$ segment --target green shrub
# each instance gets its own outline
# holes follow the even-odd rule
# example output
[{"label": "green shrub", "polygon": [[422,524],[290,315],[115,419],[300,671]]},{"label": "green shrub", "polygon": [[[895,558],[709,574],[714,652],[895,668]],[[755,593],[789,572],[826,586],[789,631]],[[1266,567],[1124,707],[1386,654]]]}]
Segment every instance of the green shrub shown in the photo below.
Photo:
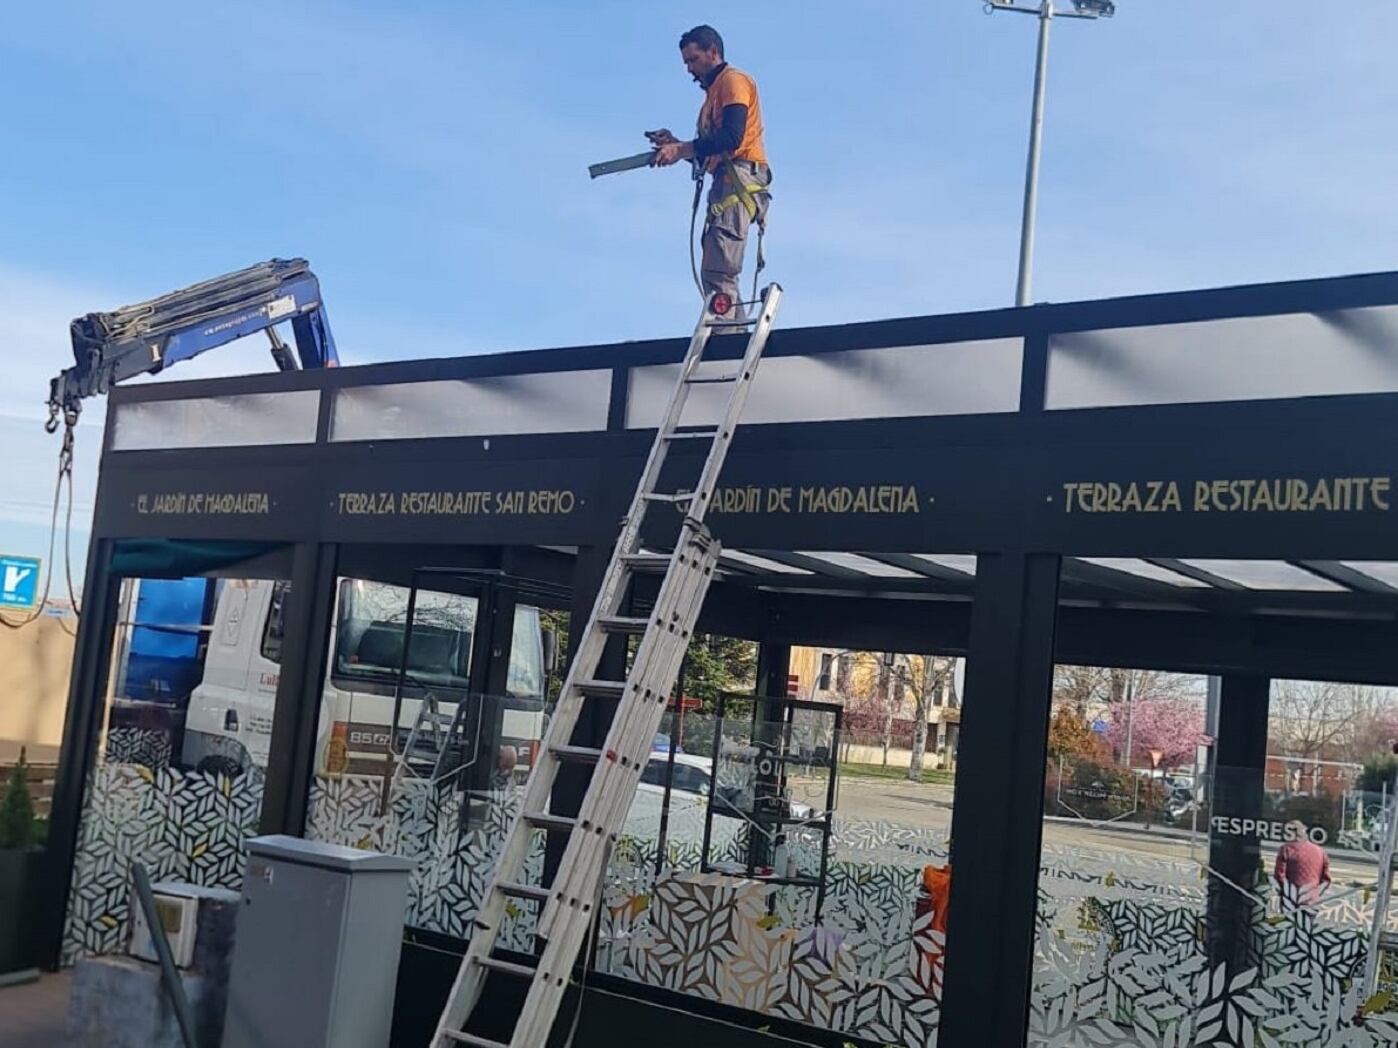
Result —
[{"label": "green shrub", "polygon": [[33,804],[29,791],[26,759],[22,749],[19,761],[11,771],[3,796],[0,800],[0,849],[28,849],[35,841],[35,818]]}]

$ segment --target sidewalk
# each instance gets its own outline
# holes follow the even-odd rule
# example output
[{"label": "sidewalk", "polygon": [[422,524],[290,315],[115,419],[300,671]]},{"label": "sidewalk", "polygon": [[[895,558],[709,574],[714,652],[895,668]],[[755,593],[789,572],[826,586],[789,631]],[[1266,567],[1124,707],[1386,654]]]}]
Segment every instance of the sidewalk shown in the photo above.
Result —
[{"label": "sidewalk", "polygon": [[69,996],[70,973],[44,973],[37,982],[0,988],[0,1048],[63,1048],[67,1043],[64,1032]]}]

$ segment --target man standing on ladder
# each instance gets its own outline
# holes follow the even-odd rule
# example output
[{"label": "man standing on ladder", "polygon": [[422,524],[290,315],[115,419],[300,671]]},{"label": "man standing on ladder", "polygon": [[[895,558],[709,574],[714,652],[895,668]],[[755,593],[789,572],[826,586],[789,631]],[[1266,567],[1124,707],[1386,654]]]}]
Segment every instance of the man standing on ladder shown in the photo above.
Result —
[{"label": "man standing on ladder", "polygon": [[729,296],[741,314],[739,283],[749,226],[755,221],[759,227],[756,271],[763,269],[762,239],[770,196],[771,173],[764,148],[762,114],[754,78],[725,62],[723,40],[714,28],[702,24],[681,35],[679,46],[686,69],[705,91],[694,140],[680,142],[667,128],[645,133],[656,150],[654,165],[665,168],[687,158],[694,163],[697,183],[705,172],[712,176],[702,242],[701,285],[706,299],[719,291]]}]

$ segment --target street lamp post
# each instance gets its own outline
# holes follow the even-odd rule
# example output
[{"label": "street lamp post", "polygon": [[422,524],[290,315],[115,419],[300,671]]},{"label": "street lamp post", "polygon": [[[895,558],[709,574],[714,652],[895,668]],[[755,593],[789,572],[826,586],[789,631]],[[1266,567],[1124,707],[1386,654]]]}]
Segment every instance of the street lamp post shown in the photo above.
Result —
[{"label": "street lamp post", "polygon": [[1016,306],[1028,306],[1031,291],[1033,258],[1042,132],[1050,26],[1055,17],[1090,19],[1113,16],[1115,10],[1113,0],[1072,0],[1072,8],[1056,8],[1052,0],[1043,0],[1038,7],[1022,6],[1012,0],[985,0],[986,13],[1002,11],[1030,14],[1039,18],[1038,43],[1023,210],[1016,298]]}]

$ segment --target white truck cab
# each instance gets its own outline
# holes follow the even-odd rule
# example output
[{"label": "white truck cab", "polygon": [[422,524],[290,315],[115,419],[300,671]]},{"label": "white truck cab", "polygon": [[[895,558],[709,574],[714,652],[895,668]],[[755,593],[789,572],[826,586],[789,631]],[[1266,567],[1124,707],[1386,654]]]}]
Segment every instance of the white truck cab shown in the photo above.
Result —
[{"label": "white truck cab", "polygon": [[[509,766],[521,777],[531,768],[544,725],[545,664],[540,611],[534,606],[516,605],[506,695],[488,700],[469,698],[469,676],[478,602],[474,596],[418,591],[410,651],[405,669],[403,654],[409,592],[405,587],[349,578],[341,580],[319,715],[316,773],[388,774],[390,750],[400,751],[428,693],[434,696],[442,713],[451,716],[463,700],[469,704],[463,716],[470,729],[497,732],[501,748],[512,750]],[[283,581],[227,580],[220,582],[200,680],[189,697],[182,749],[183,764],[202,771],[232,774],[267,764],[284,637],[283,616],[289,584]],[[495,718],[481,715],[488,708]]]}]

